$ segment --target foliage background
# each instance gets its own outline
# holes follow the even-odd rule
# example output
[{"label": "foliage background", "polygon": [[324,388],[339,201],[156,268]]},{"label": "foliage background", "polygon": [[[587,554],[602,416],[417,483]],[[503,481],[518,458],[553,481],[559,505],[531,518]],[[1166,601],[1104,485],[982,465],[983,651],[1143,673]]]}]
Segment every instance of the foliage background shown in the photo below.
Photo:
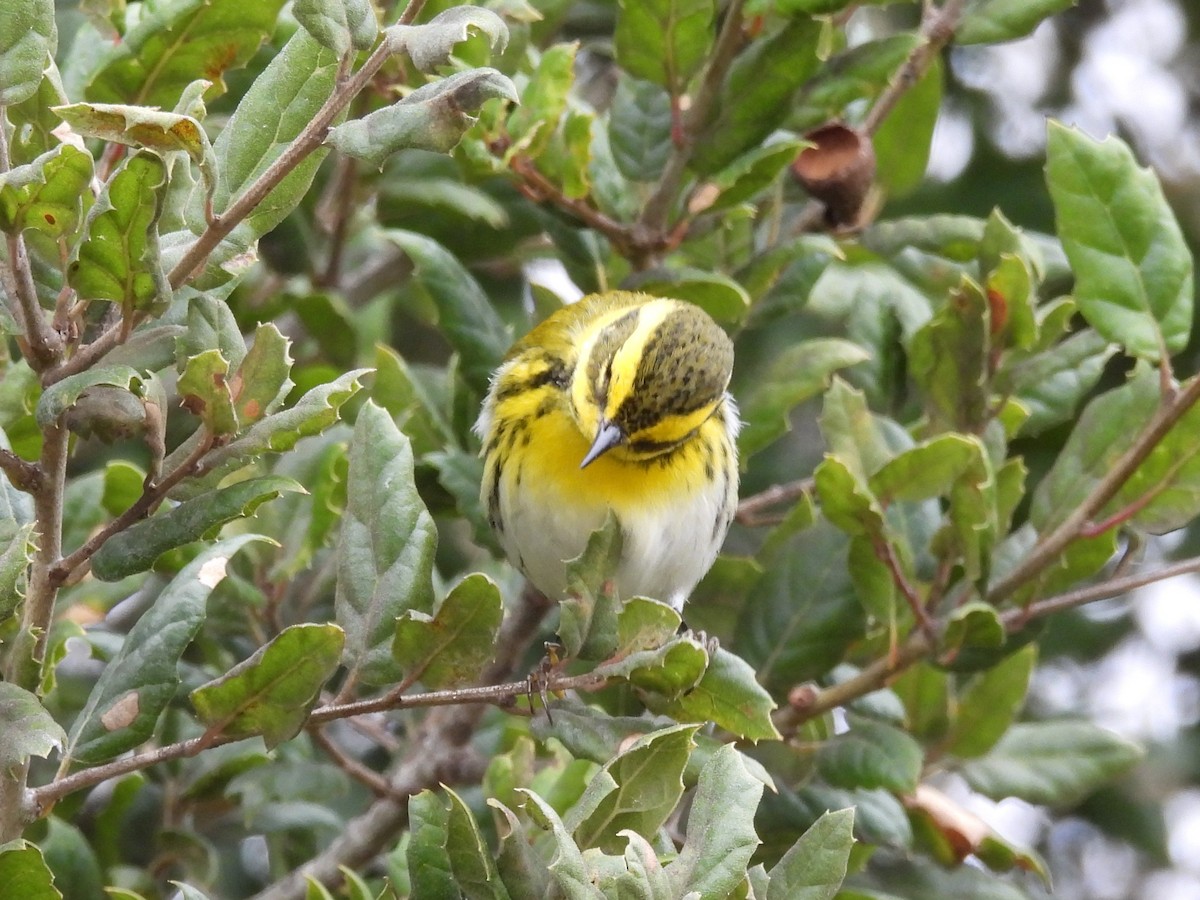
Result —
[{"label": "foliage background", "polygon": [[[562,272],[585,291],[629,284],[695,299],[739,333],[737,390],[757,444],[741,493],[780,501],[746,507],[723,560],[689,609],[688,619],[749,660],[780,705],[793,698],[806,722],[775,716],[793,744],[741,745],[775,777],[754,821],[767,869],[826,808],[856,807],[853,851],[846,817],[825,819],[796,866],[819,896],[833,896],[849,856],[848,896],[1042,897],[1038,878],[1001,870],[1047,867],[1060,897],[1198,897],[1196,598],[1175,579],[1140,601],[1124,596],[1053,614],[1031,649],[983,659],[990,681],[917,666],[890,691],[838,693],[906,638],[912,619],[897,592],[907,574],[924,590],[941,581],[918,545],[933,533],[928,506],[885,534],[902,558],[882,573],[867,554],[806,590],[824,561],[847,552],[847,536],[812,516],[812,474],[831,444],[821,411],[855,402],[843,383],[822,397],[830,373],[859,360],[847,338],[873,355],[844,374],[873,406],[925,438],[956,373],[914,376],[912,308],[941,309],[963,270],[975,277],[980,225],[996,207],[1027,233],[1053,234],[1057,221],[1044,173],[1045,116],[1123,136],[1156,169],[1194,251],[1199,225],[1194,10],[1168,0],[1115,3],[948,3],[940,10],[993,28],[941,56],[938,11],[911,4],[748,3],[743,53],[775,43],[779,55],[745,66],[735,102],[672,120],[668,93],[628,79],[629,72],[695,98],[717,30],[674,23],[662,32],[612,2],[495,2],[509,40],[482,18],[446,60],[417,64],[425,36],[385,63],[350,107],[351,120],[387,105],[400,87],[489,64],[513,80],[485,77],[400,136],[349,134],[340,149],[381,154],[364,162],[334,153],[271,198],[216,249],[228,275],[210,267],[167,306],[153,267],[112,297],[81,276],[67,279],[84,303],[71,312],[85,342],[112,334],[116,359],[139,371],[93,379],[113,396],[42,391],[16,340],[5,375],[2,425],[18,457],[46,462],[46,430],[61,420],[73,437],[62,516],[68,553],[147,500],[142,480],[158,454],[146,409],[166,410],[166,471],[188,457],[216,466],[203,435],[245,436],[254,414],[226,409],[220,377],[239,370],[269,408],[290,378],[281,415],[308,391],[312,406],[274,449],[320,430],[278,458],[242,443],[253,464],[226,494],[188,468],[150,530],[165,536],[149,559],[133,562],[150,531],[84,559],[95,575],[60,592],[48,666],[30,683],[15,615],[4,627],[7,682],[33,688],[70,737],[77,772],[100,772],[115,753],[204,739],[194,690],[284,631],[284,658],[314,660],[297,700],[270,699],[264,721],[245,726],[276,744],[304,723],[343,640],[360,648],[328,684],[311,728],[267,754],[258,740],[226,744],[56,794],[53,814],[26,828],[65,897],[96,897],[102,883],[156,897],[176,878],[216,896],[288,896],[305,887],[287,875],[373,809],[385,862],[360,870],[377,892],[382,878],[455,897],[430,871],[471,862],[461,809],[407,794],[454,782],[494,848],[500,826],[484,795],[517,807],[515,788],[528,785],[565,816],[597,764],[613,756],[640,705],[628,688],[581,694],[608,714],[555,700],[555,722],[451,703],[437,713],[373,711],[418,694],[390,647],[355,610],[428,611],[449,592],[468,609],[495,611],[496,594],[470,571],[488,572],[510,608],[489,683],[532,671],[552,633],[507,566],[493,559],[474,495],[479,471],[467,430],[489,371],[511,338],[557,304]],[[59,66],[67,99],[173,107],[204,61],[224,71],[225,87],[177,108],[204,121],[222,169],[218,211],[262,168],[240,153],[230,118],[299,26],[280,3],[212,5],[247,37],[237,52],[178,37],[179,2],[135,3],[57,3]],[[799,134],[837,114],[856,124],[877,115],[878,205],[833,243],[785,168]],[[129,647],[184,617],[197,625],[180,662],[167,658],[162,716],[101,721],[102,671]],[[1036,485],[1063,449],[1085,397],[1123,385],[1133,361],[1094,348],[1048,402],[1050,426],[1012,441]],[[1087,729],[1042,760],[1018,742],[1006,762],[1017,769],[990,790],[953,773],[990,748],[1019,710],[1030,678],[1022,719],[1037,723],[1084,714],[1145,746],[1140,763],[1127,742]],[[175,163],[157,231],[178,236],[140,258],[172,264],[206,224],[198,198],[204,171],[141,134]],[[54,729],[11,705],[4,762],[35,756],[31,784],[55,784]],[[43,307],[64,296],[55,232],[13,223],[5,206],[5,231],[24,233]],[[430,688],[482,670],[496,622],[485,623],[422,679]],[[693,166],[717,191],[697,192],[686,215],[657,187],[690,136]],[[111,61],[139,33],[165,37],[175,83]],[[175,590],[219,550],[243,548],[206,605]],[[1148,542],[1139,572],[1196,555],[1194,527]],[[29,108],[8,107],[10,121],[30,122],[31,148],[10,143],[15,166],[58,122],[42,93]],[[847,532],[862,528],[854,491],[824,485],[814,497]],[[1043,303],[1070,288],[1060,253],[1041,241]],[[953,652],[985,650],[992,618],[961,619]],[[201,499],[203,528],[171,530],[162,515],[185,499]],[[895,454],[904,442],[882,425],[886,440],[858,433],[838,451]],[[666,772],[688,759],[674,730],[645,752]],[[129,135],[88,146],[104,176],[120,165]],[[650,706],[682,721],[705,718],[661,685]],[[953,812],[940,820],[914,790],[918,779],[947,792]],[[760,695],[751,713],[724,719],[724,734],[767,728]],[[994,238],[1036,272],[1033,252],[993,219]],[[43,870],[10,846],[3,877],[38,877]],[[304,84],[317,95],[336,89],[332,53]],[[112,193],[116,208],[154,208],[152,160],[149,192]],[[909,471],[935,470],[964,445],[950,440]],[[349,552],[382,532],[398,538],[370,561]],[[246,120],[273,120],[286,95],[259,98]],[[105,296],[141,329],[130,336],[102,314]],[[336,704],[384,698],[347,727]],[[1195,335],[1174,357],[1181,379],[1196,370]],[[362,573],[391,554],[408,559],[381,582]],[[79,132],[114,138],[111,121],[69,119]],[[690,792],[662,833],[681,842]],[[1095,572],[1100,559],[1082,562],[1048,596]],[[692,228],[681,241],[652,227],[683,218]],[[701,16],[710,3],[644,4]],[[1126,211],[1159,215],[1147,188]],[[737,675],[710,693],[718,701],[747,686]],[[890,91],[905,64],[929,75]],[[254,373],[236,332],[255,336]],[[1000,833],[981,832],[964,810],[980,812]],[[570,671],[592,688],[594,660]],[[626,130],[605,127],[604,111],[617,108]],[[360,382],[390,416],[364,408]],[[709,744],[681,777],[692,787]],[[454,4],[423,3],[421,23]],[[251,531],[282,542],[278,551],[249,540]],[[27,501],[7,491],[15,525]],[[1020,357],[1011,331],[995,344]],[[772,81],[807,87],[772,96]],[[814,715],[842,699],[852,711]],[[5,458],[10,482],[28,470]],[[724,788],[751,791],[726,770]],[[648,785],[617,774],[629,793]],[[134,425],[119,416],[135,396]],[[602,559],[582,579],[599,583]],[[204,147],[182,136],[197,162]]]}]

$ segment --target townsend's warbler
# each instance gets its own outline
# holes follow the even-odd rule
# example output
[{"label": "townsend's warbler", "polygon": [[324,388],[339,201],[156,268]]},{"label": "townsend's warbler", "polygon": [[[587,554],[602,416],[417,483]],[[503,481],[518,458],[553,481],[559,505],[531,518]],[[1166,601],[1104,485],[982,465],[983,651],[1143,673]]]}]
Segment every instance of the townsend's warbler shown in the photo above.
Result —
[{"label": "townsend's warbler", "polygon": [[475,429],[482,441],[485,467],[480,497],[507,556],[548,597],[559,600],[566,590],[565,561],[578,556],[611,508],[622,530],[622,552],[614,583],[621,596],[643,595],[669,602],[677,611],[716,558],[736,509],[738,476],[735,439],[740,426],[734,401],[726,391],[734,360],[731,340],[704,311],[687,302],[618,291],[591,295],[551,315],[512,348],[494,376]]}]

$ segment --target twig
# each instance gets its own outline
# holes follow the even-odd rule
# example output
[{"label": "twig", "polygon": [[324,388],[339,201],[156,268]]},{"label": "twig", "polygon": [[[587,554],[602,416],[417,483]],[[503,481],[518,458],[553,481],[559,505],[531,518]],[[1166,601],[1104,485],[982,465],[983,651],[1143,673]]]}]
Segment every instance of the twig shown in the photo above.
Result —
[{"label": "twig", "polygon": [[[201,267],[224,238],[257,207],[276,186],[304,159],[321,145],[332,122],[345,107],[372,79],[392,53],[389,42],[383,39],[357,72],[337,85],[334,91],[313,118],[273,162],[221,213],[217,215],[200,236],[186,251],[167,276],[172,289],[178,289]],[[411,3],[401,18],[402,24],[413,20],[423,5],[423,1]]]},{"label": "twig", "polygon": [[1067,517],[1063,522],[1041,537],[1029,554],[1017,568],[992,587],[988,594],[988,602],[998,604],[1012,595],[1024,584],[1035,577],[1051,564],[1066,547],[1079,536],[1097,514],[1116,494],[1172,428],[1200,399],[1200,378],[1196,378],[1157,411],[1132,444],[1115,462],[1098,482],[1087,497]]},{"label": "twig", "polygon": [[[477,704],[435,710],[421,725],[397,769],[389,778],[393,796],[380,799],[362,814],[349,822],[334,843],[316,857],[258,895],[255,900],[300,900],[305,897],[309,878],[327,886],[335,885],[342,880],[341,866],[359,867],[387,847],[407,822],[407,804],[394,798],[406,797],[442,782],[455,783],[462,774],[462,756],[486,707]],[[498,657],[483,673],[483,682],[501,681],[512,672],[537,634],[539,624],[551,607],[547,599],[528,589],[506,616],[497,644]],[[527,683],[523,681],[508,685],[520,694],[527,690]]]},{"label": "twig", "polygon": [[23,492],[32,494],[37,492],[43,484],[42,471],[38,466],[21,458],[8,449],[0,447],[0,470],[4,471],[12,485]]},{"label": "twig", "polygon": [[[22,231],[7,234],[8,261],[3,273],[3,287],[13,306],[14,317],[22,328],[30,350],[30,364],[38,373],[52,366],[61,356],[63,349],[61,338],[50,326],[40,306],[27,250]],[[3,124],[7,121],[6,109],[0,105],[0,174],[11,170],[11,160],[7,131]]]},{"label": "twig", "polygon": [[[774,715],[776,727],[786,736],[807,721],[886,686],[892,678],[912,665],[932,655],[936,648],[924,632],[914,631],[894,653],[876,660],[850,679],[822,689],[794,692],[797,700]],[[1200,573],[1200,555],[1153,571],[1109,580],[1065,593],[1033,603],[1026,607],[1007,610],[1001,614],[1001,621],[1009,633],[1021,630],[1028,622],[1089,603],[1118,596],[1146,585],[1187,574]]]},{"label": "twig", "polygon": [[185,478],[199,470],[202,459],[215,443],[210,436],[200,442],[180,465],[153,484],[145,487],[140,497],[128,508],[68,556],[60,560],[50,568],[49,578],[56,587],[66,582],[77,568],[89,562],[96,552],[113,536],[149,515],[174,487]]},{"label": "twig", "polygon": [[679,136],[654,192],[645,205],[640,221],[641,226],[651,232],[660,234],[668,230],[667,223],[672,209],[677,201],[687,166],[691,159],[698,134],[709,122],[725,77],[739,49],[742,39],[742,24],[744,0],[733,0],[729,5],[708,66],[704,72],[698,89],[683,121]]},{"label": "twig", "polygon": [[623,257],[634,260],[665,247],[666,238],[662,234],[652,235],[643,228],[629,226],[606,215],[584,200],[566,197],[555,183],[541,173],[529,158],[517,155],[510,162],[510,169],[520,177],[529,193],[536,202],[549,201],[584,224],[604,235]]},{"label": "twig", "polygon": [[921,42],[914,47],[889,84],[879,96],[863,121],[862,128],[867,134],[874,134],[885,120],[905,93],[918,83],[934,60],[952,39],[962,16],[966,0],[947,0],[940,8],[931,4],[926,7],[920,27]]},{"label": "twig", "polygon": [[392,792],[390,784],[384,776],[364,765],[344,752],[320,727],[313,727],[309,732],[315,744],[331,758],[335,764],[353,778],[363,784],[378,797],[391,796]]},{"label": "twig", "polygon": [[43,384],[47,387],[71,375],[84,371],[122,342],[127,331],[135,327],[143,318],[137,313],[128,327],[123,318],[112,323],[94,340],[83,346],[69,358],[43,375]]},{"label": "twig", "polygon": [[739,503],[735,517],[739,523],[751,527],[762,524],[760,517],[766,510],[779,505],[792,502],[813,490],[814,480],[810,477],[795,481],[773,485],[765,490],[743,499]]}]

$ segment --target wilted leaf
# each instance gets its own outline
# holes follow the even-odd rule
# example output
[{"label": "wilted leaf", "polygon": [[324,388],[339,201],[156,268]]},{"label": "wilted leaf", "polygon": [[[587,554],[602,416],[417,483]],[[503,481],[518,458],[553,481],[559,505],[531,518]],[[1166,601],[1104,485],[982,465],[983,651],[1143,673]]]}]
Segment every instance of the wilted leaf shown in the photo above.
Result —
[{"label": "wilted leaf", "polygon": [[515,87],[508,77],[493,69],[481,68],[461,72],[417,89],[392,105],[332,128],[325,140],[341,152],[365,161],[379,169],[390,155],[400,150],[415,149],[444,153],[454,148],[475,119],[471,114],[489,99],[501,98],[514,102],[519,100]]}]

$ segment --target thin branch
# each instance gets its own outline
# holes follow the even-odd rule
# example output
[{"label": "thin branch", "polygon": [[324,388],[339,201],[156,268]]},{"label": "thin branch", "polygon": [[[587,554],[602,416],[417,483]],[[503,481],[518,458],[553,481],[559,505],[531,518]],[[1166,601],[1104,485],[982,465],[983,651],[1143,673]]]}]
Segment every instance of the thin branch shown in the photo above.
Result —
[{"label": "thin branch", "polygon": [[758,493],[742,499],[739,503],[735,518],[741,524],[751,527],[762,524],[761,517],[766,511],[782,504],[794,502],[814,489],[814,481],[811,477],[791,482],[776,484]]},{"label": "thin branch", "polygon": [[622,256],[632,260],[660,248],[656,245],[666,242],[660,234],[657,244],[644,229],[627,225],[608,216],[583,199],[566,197],[555,183],[542,174],[529,158],[517,155],[510,162],[510,167],[520,178],[526,191],[535,202],[550,202],[588,226],[604,235]]},{"label": "thin branch", "polygon": [[742,44],[742,24],[744,0],[731,0],[710,60],[682,124],[678,140],[668,160],[655,191],[645,205],[640,221],[642,227],[653,233],[664,233],[671,211],[678,199],[687,166],[691,159],[699,133],[708,124],[715,107],[725,77]]},{"label": "thin branch", "polygon": [[1200,557],[1194,557],[1148,572],[1111,579],[1035,602],[1024,608],[1007,610],[1000,617],[1009,632],[1019,630],[1028,621],[1097,601],[1116,597],[1147,585],[1183,575],[1200,572]]},{"label": "thin branch", "polygon": [[[61,357],[63,347],[61,339],[48,323],[38,300],[29,257],[22,232],[18,231],[7,235],[8,261],[4,268],[3,286],[12,306],[14,317],[22,328],[29,345],[30,355],[29,363],[39,373],[51,366]],[[7,119],[6,107],[0,105],[0,175],[11,170],[11,160],[6,125]]]},{"label": "thin branch", "polygon": [[[792,704],[774,714],[776,727],[786,736],[793,733],[797,727],[807,721],[884,687],[897,675],[912,665],[932,655],[936,648],[925,633],[915,630],[895,652],[874,661],[850,679],[822,689],[794,689]],[[1156,570],[1120,578],[1111,578],[1101,583],[1071,591],[1019,608],[1007,610],[1001,614],[1001,621],[1009,633],[1021,630],[1030,621],[1093,602],[1118,596],[1149,584],[1188,574],[1200,573],[1200,555]]]},{"label": "thin branch", "polygon": [[[224,238],[256,208],[277,185],[303,160],[322,144],[333,121],[355,96],[364,89],[393,52],[386,37],[379,44],[359,70],[336,86],[334,91],[313,118],[273,162],[221,214],[217,215],[200,236],[186,251],[168,275],[168,281],[173,289],[178,289],[201,267]],[[411,3],[401,19],[402,23],[415,17],[423,3]]]},{"label": "thin branch", "polygon": [[920,28],[921,42],[914,47],[889,84],[876,100],[864,120],[862,127],[867,134],[874,134],[886,119],[906,92],[918,83],[933,62],[954,36],[962,16],[966,0],[947,0],[941,7],[930,5],[925,8]]},{"label": "thin branch", "polygon": [[1173,427],[1200,399],[1200,376],[1157,410],[1130,447],[1121,455],[1097,483],[1090,493],[1061,524],[1039,538],[1038,542],[1017,568],[991,588],[987,598],[990,603],[997,604],[1006,599],[1049,566],[1070,543],[1079,537],[1103,507],[1110,501]]},{"label": "thin branch", "polygon": [[344,751],[320,727],[313,727],[308,730],[314,742],[334,763],[351,777],[363,784],[377,797],[392,796],[391,785],[384,776],[359,762]]},{"label": "thin branch", "polygon": [[69,376],[86,370],[102,357],[121,343],[125,328],[123,321],[118,320],[105,329],[96,339],[83,346],[68,359],[46,373],[42,383],[47,387]]},{"label": "thin branch", "polygon": [[42,472],[40,467],[23,459],[8,449],[0,447],[0,469],[7,475],[10,482],[14,487],[23,492],[33,494],[39,490],[43,483]]},{"label": "thin branch", "polygon": [[214,445],[212,438],[208,437],[200,442],[180,465],[153,484],[145,487],[141,496],[128,508],[73,552],[52,566],[49,575],[52,583],[57,586],[65,583],[79,567],[87,564],[94,555],[110,538],[151,514],[171,490],[185,478],[199,471],[202,459]]}]

